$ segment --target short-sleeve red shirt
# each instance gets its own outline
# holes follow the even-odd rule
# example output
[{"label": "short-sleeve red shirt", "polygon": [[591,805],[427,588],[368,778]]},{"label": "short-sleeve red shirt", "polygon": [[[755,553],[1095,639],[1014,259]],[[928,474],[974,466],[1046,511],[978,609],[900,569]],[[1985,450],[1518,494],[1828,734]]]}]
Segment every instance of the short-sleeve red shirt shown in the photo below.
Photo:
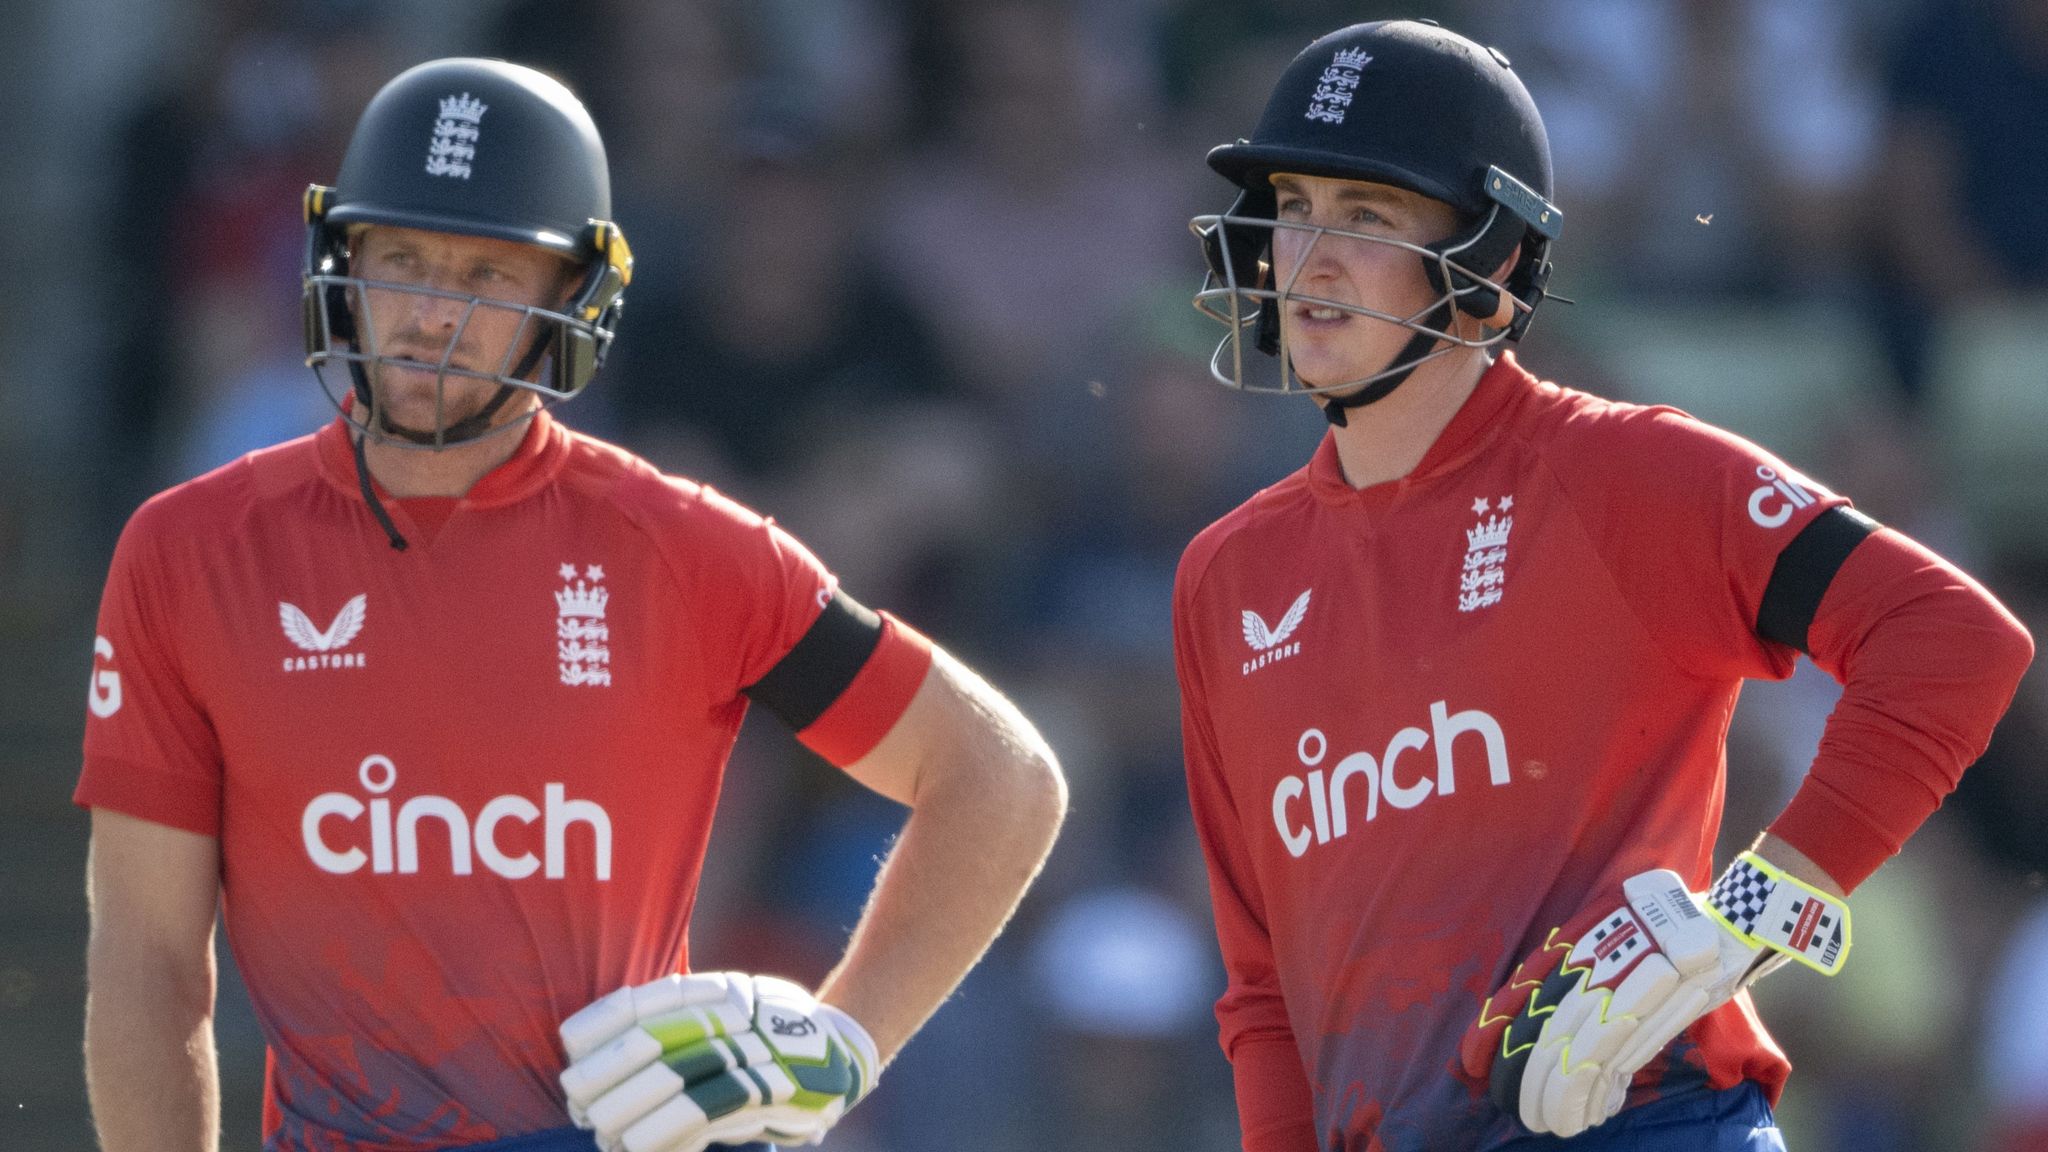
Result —
[{"label": "short-sleeve red shirt", "polygon": [[[412,547],[394,551],[362,499],[343,424],[251,456],[154,498],[135,515],[118,546],[101,609],[79,802],[220,838],[226,927],[273,1056],[270,1147],[441,1148],[562,1126],[556,1023],[600,995],[686,966],[686,927],[724,770],[752,685],[804,635],[832,594],[835,579],[788,533],[706,487],[664,475],[628,454],[537,416],[512,459],[481,480],[431,536],[390,500],[386,503]],[[802,736],[843,764],[866,753],[899,717],[929,664],[929,645],[888,617],[882,643],[853,687]]]}]

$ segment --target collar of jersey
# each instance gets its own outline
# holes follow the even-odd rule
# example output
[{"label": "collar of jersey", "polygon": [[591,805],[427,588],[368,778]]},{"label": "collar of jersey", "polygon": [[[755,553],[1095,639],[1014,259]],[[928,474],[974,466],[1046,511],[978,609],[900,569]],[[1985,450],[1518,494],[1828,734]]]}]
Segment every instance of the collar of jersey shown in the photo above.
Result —
[{"label": "collar of jersey", "polygon": [[1417,466],[1404,477],[1360,489],[1352,487],[1344,477],[1337,452],[1334,428],[1326,432],[1307,468],[1309,487],[1318,498],[1329,503],[1380,507],[1396,498],[1412,486],[1457,469],[1478,454],[1500,429],[1500,416],[1511,402],[1534,386],[1535,379],[1517,364],[1512,351],[1504,352],[1484,374],[1471,395],[1438,436]]},{"label": "collar of jersey", "polygon": [[[543,408],[533,416],[512,456],[481,478],[461,500],[460,507],[487,507],[513,503],[533,493],[553,478],[568,458],[569,448],[567,432]],[[338,416],[315,436],[321,470],[328,480],[356,498],[361,499],[351,441],[351,425],[346,416]],[[388,501],[394,498],[372,478],[378,498]]]}]

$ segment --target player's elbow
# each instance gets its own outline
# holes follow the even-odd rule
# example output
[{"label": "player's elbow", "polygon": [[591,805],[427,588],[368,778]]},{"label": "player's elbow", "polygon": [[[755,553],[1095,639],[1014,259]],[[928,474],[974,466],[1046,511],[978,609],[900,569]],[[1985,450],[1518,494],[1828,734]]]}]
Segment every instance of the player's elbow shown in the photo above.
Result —
[{"label": "player's elbow", "polygon": [[1036,825],[1046,829],[1049,838],[1063,822],[1068,809],[1069,793],[1064,774],[1051,749],[1041,740],[1037,748],[1017,766],[1025,815]]},{"label": "player's elbow", "polygon": [[1003,874],[1028,882],[1042,867],[1064,821],[1069,789],[1053,750],[1020,714],[1012,710],[1009,718],[995,717],[990,727],[975,735],[954,765],[921,799],[916,809],[972,837],[984,862]]},{"label": "player's elbow", "polygon": [[954,683],[955,703],[943,737],[934,741],[913,807],[922,807],[931,800],[999,811],[1021,826],[1052,832],[1063,820],[1068,800],[1067,783],[1052,747],[1016,705],[970,670],[948,657],[944,659],[946,677]]},{"label": "player's elbow", "polygon": [[1012,710],[1009,717],[1000,718],[983,736],[978,753],[967,757],[977,767],[957,783],[963,792],[973,793],[982,805],[998,810],[1020,831],[1039,831],[1048,844],[1065,818],[1069,800],[1066,778],[1051,747],[1022,715]]},{"label": "player's elbow", "polygon": [[2035,645],[2030,632],[2019,620],[1987,593],[1977,598],[1967,618],[1959,623],[1963,648],[1972,654],[1971,664],[1976,668],[1984,699],[1996,701],[2000,712],[2010,702],[2035,655]]},{"label": "player's elbow", "polygon": [[2008,681],[2014,688],[2030,666],[2035,656],[2035,643],[2028,629],[2015,618],[2002,612],[2002,626],[1999,630],[2001,651],[1998,662]]}]

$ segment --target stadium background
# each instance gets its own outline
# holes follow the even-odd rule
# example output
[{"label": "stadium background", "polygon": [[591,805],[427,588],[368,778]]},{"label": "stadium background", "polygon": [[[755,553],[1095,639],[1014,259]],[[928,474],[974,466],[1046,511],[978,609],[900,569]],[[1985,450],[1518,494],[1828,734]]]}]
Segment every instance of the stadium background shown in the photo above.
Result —
[{"label": "stadium background", "polygon": [[[1187,305],[1200,265],[1185,220],[1229,202],[1201,153],[1249,127],[1279,66],[1312,35],[1358,18],[1429,14],[1506,50],[1547,112],[1568,221],[1555,289],[1522,354],[1535,371],[1607,394],[1673,402],[1750,435],[1987,578],[2041,636],[2048,621],[2048,387],[2048,4],[2018,0],[1569,0],[1372,5],[1321,0],[864,0],[500,0],[17,0],[0,47],[0,411],[0,1107],[0,1148],[90,1148],[80,1069],[85,815],[70,808],[99,581],[120,522],[147,493],[326,418],[298,346],[299,190],[334,173],[353,117],[383,78],[437,54],[499,54],[557,71],[587,98],[611,146],[617,210],[640,259],[614,362],[563,418],[728,489],[791,525],[870,603],[900,610],[1012,691],[1047,731],[1073,779],[1073,817],[1048,871],[1011,930],[831,1144],[842,1149],[1233,1148],[1229,1081],[1207,1009],[1220,981],[1181,787],[1168,621],[1172,565],[1193,531],[1306,457],[1320,424],[1306,405],[1226,394],[1202,368],[1215,335]],[[1857,962],[1835,983],[1785,976],[1762,986],[1763,1010],[1799,1067],[1782,1114],[1799,1151],[2048,1147],[2048,677],[2036,670],[1981,765],[1908,853],[1859,893]],[[896,815],[757,723],[734,758],[694,938],[699,963],[820,977],[844,937]],[[1730,829],[1746,836],[1793,788],[1832,700],[1832,683],[1809,667],[1745,695],[1731,748]],[[231,975],[219,1010],[228,1150],[254,1149],[260,1042]]]}]

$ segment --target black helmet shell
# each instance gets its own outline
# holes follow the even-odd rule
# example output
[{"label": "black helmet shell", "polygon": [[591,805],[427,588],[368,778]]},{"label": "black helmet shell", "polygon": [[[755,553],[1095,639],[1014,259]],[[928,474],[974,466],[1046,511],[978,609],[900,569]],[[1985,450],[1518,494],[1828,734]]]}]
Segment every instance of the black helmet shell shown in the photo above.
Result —
[{"label": "black helmet shell", "polygon": [[535,69],[498,60],[450,57],[417,65],[389,81],[364,109],[350,142],[325,213],[328,225],[380,224],[468,234],[537,245],[582,258],[590,250],[590,226],[611,219],[611,199],[605,147],[587,111],[565,85]]},{"label": "black helmet shell", "polygon": [[1552,198],[1552,166],[1546,132],[1535,104],[1505,56],[1446,29],[1417,21],[1393,20],[1354,24],[1315,40],[1294,59],[1277,82],[1252,137],[1212,149],[1206,160],[1214,170],[1249,191],[1263,191],[1272,173],[1285,172],[1387,183],[1451,204],[1469,218],[1484,214],[1494,203],[1485,190],[1489,169],[1497,166],[1548,201]]}]

